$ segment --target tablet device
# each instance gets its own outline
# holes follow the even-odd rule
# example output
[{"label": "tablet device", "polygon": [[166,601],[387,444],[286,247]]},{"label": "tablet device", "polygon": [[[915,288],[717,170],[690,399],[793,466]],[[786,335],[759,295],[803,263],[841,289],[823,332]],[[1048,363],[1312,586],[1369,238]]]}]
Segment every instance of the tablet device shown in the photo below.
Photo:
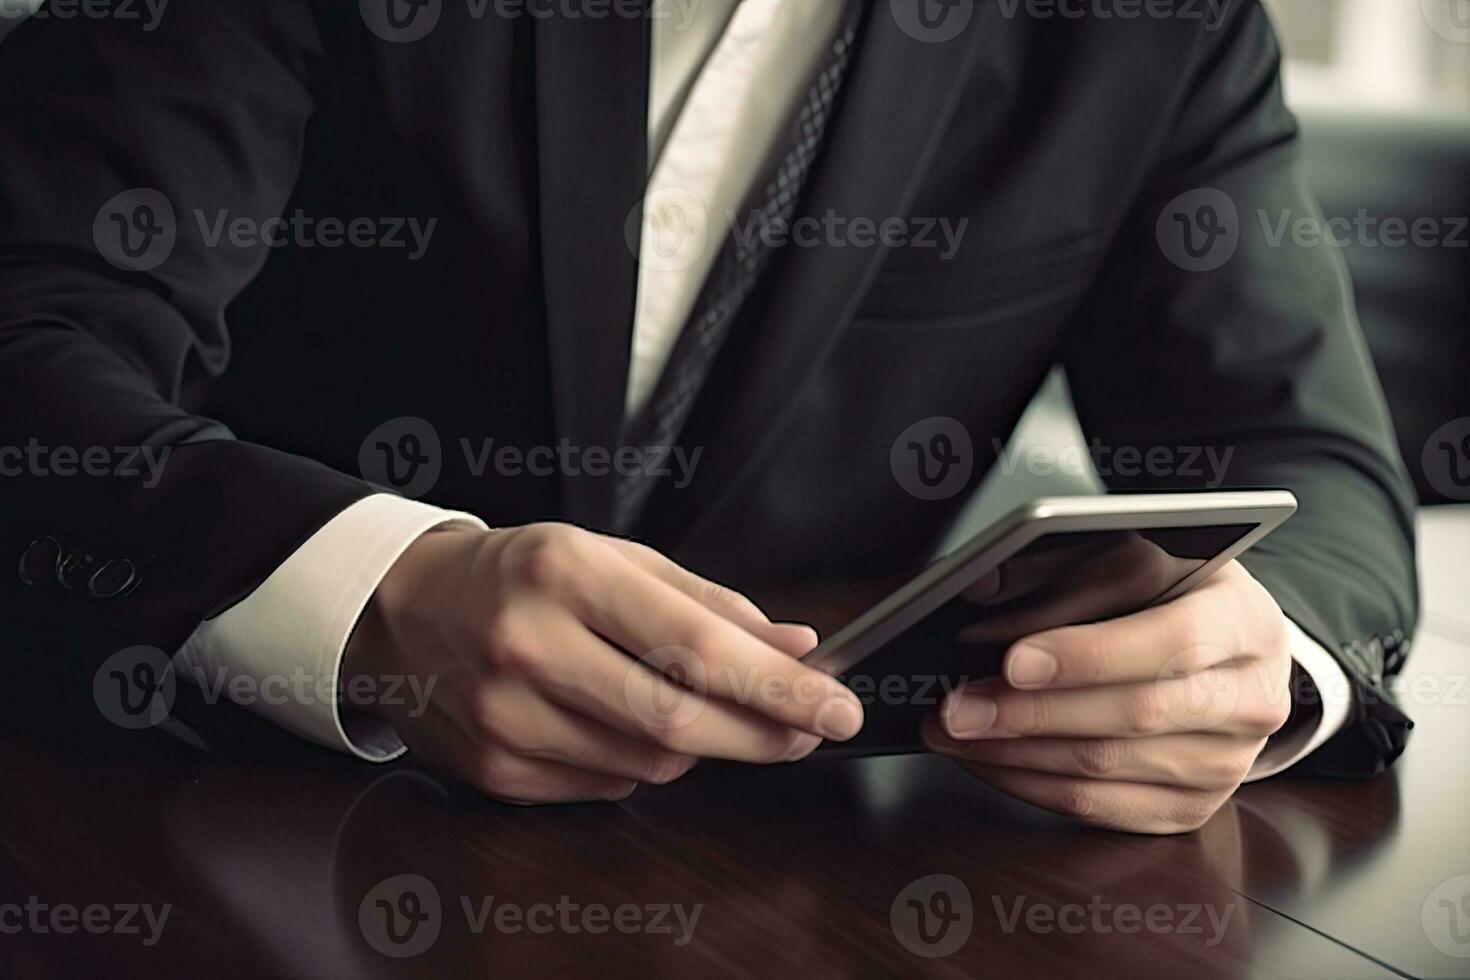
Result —
[{"label": "tablet device", "polygon": [[863,731],[851,742],[825,744],[819,752],[829,756],[893,754],[923,750],[918,727],[955,686],[998,673],[1004,652],[1018,639],[1047,629],[1114,618],[1169,600],[1185,592],[1266,536],[1297,509],[1295,496],[1284,490],[1241,491],[1040,498],[1011,512],[932,565],[807,654],[802,662],[837,676],[862,700],[867,716]]}]

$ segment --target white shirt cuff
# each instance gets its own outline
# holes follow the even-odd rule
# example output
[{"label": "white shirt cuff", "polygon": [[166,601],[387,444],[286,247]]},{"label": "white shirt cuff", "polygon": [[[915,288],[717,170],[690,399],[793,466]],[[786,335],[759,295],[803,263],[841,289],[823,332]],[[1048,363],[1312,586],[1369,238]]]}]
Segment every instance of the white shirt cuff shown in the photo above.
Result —
[{"label": "white shirt cuff", "polygon": [[[377,763],[402,755],[404,745],[387,723],[354,725],[351,738],[342,724],[340,670],[346,646],[365,607],[387,572],[412,542],[430,530],[450,523],[485,529],[480,519],[389,494],[376,494],[355,502],[322,527],[244,600],[199,627],[173,659],[175,670],[202,690],[207,703],[223,696],[308,740]],[[405,682],[399,696],[412,695]]]},{"label": "white shirt cuff", "polygon": [[[1312,682],[1320,710],[1314,720],[1310,718],[1273,735],[1257,758],[1245,782],[1256,781],[1282,772],[1310,754],[1341,730],[1348,718],[1352,696],[1352,686],[1343,668],[1327,650],[1302,630],[1295,622],[1287,619],[1288,640],[1293,660]],[[1288,685],[1287,696],[1298,694]]]}]

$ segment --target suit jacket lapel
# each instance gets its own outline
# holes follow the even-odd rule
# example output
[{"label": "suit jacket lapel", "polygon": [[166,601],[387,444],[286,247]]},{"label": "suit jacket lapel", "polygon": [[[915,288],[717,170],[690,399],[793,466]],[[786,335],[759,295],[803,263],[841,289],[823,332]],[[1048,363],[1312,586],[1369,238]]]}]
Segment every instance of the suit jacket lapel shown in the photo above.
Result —
[{"label": "suit jacket lapel", "polygon": [[[679,490],[666,478],[653,496],[638,531],[662,546],[673,547],[690,538],[739,486],[739,477],[758,466],[803,387],[841,335],[886,254],[884,248],[787,248],[776,259],[736,331],[756,331],[751,338],[732,338],[740,354],[717,363],[715,373],[723,378],[702,395],[679,443],[686,451],[703,450],[689,486]],[[887,3],[872,5],[844,96],[799,214],[861,216],[879,220],[904,214],[966,86],[981,37],[990,31],[995,4],[977,0],[972,21],[960,38],[926,44],[905,33]]]},{"label": "suit jacket lapel", "polygon": [[[555,424],[559,437],[580,448],[615,447],[622,418],[637,277],[636,255],[629,241],[629,220],[645,191],[647,172],[647,112],[650,21],[646,17],[558,16],[534,21],[540,187],[541,244]],[[610,505],[610,479],[563,472],[561,476],[567,517],[583,524],[603,524]],[[631,235],[641,227],[634,217]]]}]

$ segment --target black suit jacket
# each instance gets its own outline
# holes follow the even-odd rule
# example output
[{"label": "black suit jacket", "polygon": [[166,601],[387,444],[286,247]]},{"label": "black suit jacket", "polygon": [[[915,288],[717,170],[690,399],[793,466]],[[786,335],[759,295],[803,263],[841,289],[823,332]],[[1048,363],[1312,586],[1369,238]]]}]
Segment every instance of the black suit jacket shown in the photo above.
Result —
[{"label": "black suit jacket", "polygon": [[[443,472],[428,499],[507,525],[547,518],[606,525],[611,482],[585,476],[474,477],[459,444],[617,446],[637,272],[627,227],[646,180],[647,19],[504,16],[445,0],[438,25],[420,41],[390,44],[365,27],[356,2],[191,0],[171,5],[152,32],[124,19],[28,21],[0,52],[0,445],[172,448],[161,480],[15,475],[0,487],[0,622],[6,623],[7,716],[46,719],[67,703],[91,718],[90,674],[109,652],[137,643],[173,650],[203,620],[241,599],[335,513],[371,490],[359,476],[359,450],[370,431],[399,415],[426,418],[443,438]],[[1292,617],[1340,658],[1360,694],[1349,728],[1307,764],[1321,772],[1374,773],[1402,750],[1406,719],[1384,696],[1383,677],[1401,664],[1416,611],[1409,485],[1357,326],[1342,261],[1328,248],[1271,247],[1254,214],[1316,210],[1297,163],[1296,128],[1280,97],[1277,45],[1259,4],[1240,2],[1213,29],[1194,19],[1036,19],[1000,0],[977,0],[967,29],[941,44],[910,37],[884,2],[874,5],[802,214],[970,220],[957,256],[926,248],[785,247],[746,308],[681,441],[704,452],[689,487],[661,486],[638,533],[691,567],[739,586],[776,579],[895,574],[918,564],[952,521],[964,497],[919,501],[894,480],[888,456],[897,434],[921,418],[952,415],[975,435],[977,483],[1049,367],[1065,364],[1085,429],[1107,446],[1233,448],[1229,484],[1293,488],[1301,513],[1245,560]],[[428,253],[415,262],[405,249],[209,245],[195,217],[291,215],[438,219]],[[1165,259],[1154,230],[1166,202],[1201,186],[1225,191],[1241,213],[1238,252],[1216,271],[1190,272]],[[177,214],[177,240],[164,263],[146,272],[120,271],[100,254],[93,228],[105,201],[139,186],[161,192]],[[19,580],[11,565],[37,536],[53,536],[82,569],[119,557],[139,569],[136,588],[113,599]],[[1197,476],[1114,478],[1118,490],[1195,485]]]}]

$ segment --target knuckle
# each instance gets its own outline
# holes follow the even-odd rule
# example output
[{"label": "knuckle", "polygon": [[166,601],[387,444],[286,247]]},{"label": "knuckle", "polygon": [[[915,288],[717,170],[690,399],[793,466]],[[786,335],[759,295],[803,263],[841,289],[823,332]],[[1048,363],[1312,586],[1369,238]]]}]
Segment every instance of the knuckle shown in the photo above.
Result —
[{"label": "knuckle", "polygon": [[1111,739],[1087,739],[1076,742],[1073,751],[1077,768],[1085,775],[1096,777],[1107,776],[1117,771],[1122,766],[1127,744],[1121,740]]},{"label": "knuckle", "polygon": [[519,773],[511,758],[507,753],[492,750],[482,753],[475,763],[472,778],[473,784],[482,791],[497,798],[508,797],[515,797],[519,788]]},{"label": "knuckle", "polygon": [[1290,715],[1290,707],[1284,698],[1264,697],[1260,703],[1247,712],[1242,722],[1248,734],[1264,738],[1277,732],[1286,722]]},{"label": "knuckle", "polygon": [[1100,805],[1097,790],[1084,780],[1067,780],[1058,791],[1057,810],[1070,817],[1081,820],[1091,819],[1098,815]]},{"label": "knuckle", "polygon": [[493,740],[498,741],[494,736],[499,723],[498,713],[489,697],[477,697],[470,704],[468,721],[474,731],[482,735],[490,736]]},{"label": "knuckle", "polygon": [[1082,646],[1082,656],[1075,658],[1061,658],[1058,673],[1073,676],[1078,683],[1090,686],[1105,683],[1114,676],[1117,665],[1117,653],[1107,639],[1094,630],[1090,630],[1084,635],[1090,638]]},{"label": "knuckle", "polygon": [[649,724],[642,728],[644,737],[668,752],[678,755],[691,755],[695,740],[687,726],[664,726]]},{"label": "knuckle", "polygon": [[1195,637],[1187,635],[1183,639],[1183,644],[1180,650],[1170,658],[1168,665],[1168,673],[1175,676],[1191,676],[1199,673],[1208,668],[1213,661],[1211,647],[1207,644],[1196,642]]},{"label": "knuckle", "polygon": [[1225,798],[1210,793],[1192,792],[1179,794],[1171,805],[1166,821],[1175,833],[1187,833],[1197,830],[1209,821]]},{"label": "knuckle", "polygon": [[1015,735],[1028,737],[1043,735],[1049,731],[1054,711],[1052,699],[1047,693],[1034,693],[1026,696],[1026,708],[1017,712],[1017,723],[1013,726],[1008,726]]},{"label": "knuckle", "polygon": [[1174,639],[1177,649],[1174,655],[1170,658],[1169,666],[1174,674],[1193,674],[1204,668],[1210,657],[1210,652],[1214,647],[1204,624],[1204,618],[1196,609],[1194,614],[1184,617],[1181,621]]},{"label": "knuckle", "polygon": [[1252,767],[1260,746],[1264,746],[1264,740],[1259,740],[1256,750],[1249,753],[1229,753],[1221,756],[1213,763],[1214,777],[1213,783],[1216,787],[1233,789],[1241,784],[1248,775]]},{"label": "knuckle", "polygon": [[720,583],[700,578],[704,599],[711,605],[738,610],[747,614],[764,618],[756,604],[742,593]]},{"label": "knuckle", "polygon": [[535,590],[552,591],[560,589],[567,582],[577,560],[578,536],[582,532],[567,525],[539,524],[525,528],[513,547],[507,549],[508,571],[513,578]]},{"label": "knuckle", "polygon": [[537,658],[537,645],[534,632],[517,617],[501,613],[492,617],[485,627],[482,642],[491,665],[502,670],[520,672],[534,665]]},{"label": "knuckle", "polygon": [[[686,625],[680,642],[669,652],[679,658],[697,660],[701,662],[701,666],[710,659],[719,648],[723,637],[721,631],[716,624],[706,619],[698,619]],[[683,665],[688,669],[696,669],[692,663]]]},{"label": "knuckle", "polygon": [[481,720],[482,730],[493,743],[518,756],[533,757],[540,754],[541,750],[537,739],[522,726],[510,724],[503,716],[493,712],[487,712]]},{"label": "knuckle", "polygon": [[1123,702],[1123,723],[1126,733],[1135,736],[1145,735],[1157,732],[1162,729],[1168,716],[1163,696],[1156,685],[1147,685],[1126,696]]}]

